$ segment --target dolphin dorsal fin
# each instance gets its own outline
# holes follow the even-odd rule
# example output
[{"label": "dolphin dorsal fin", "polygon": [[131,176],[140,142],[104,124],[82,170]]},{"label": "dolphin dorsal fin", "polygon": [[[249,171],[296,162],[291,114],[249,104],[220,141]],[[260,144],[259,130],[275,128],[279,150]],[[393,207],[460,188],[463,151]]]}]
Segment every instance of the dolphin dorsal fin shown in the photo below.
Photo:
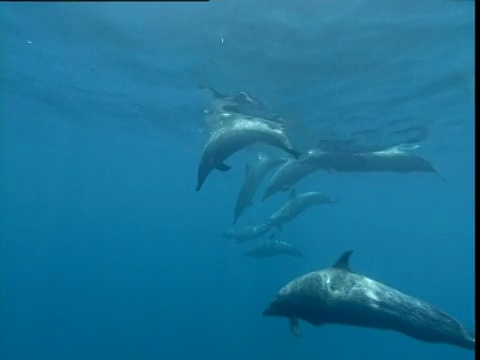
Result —
[{"label": "dolphin dorsal fin", "polygon": [[342,269],[351,272],[351,269],[349,263],[349,259],[351,255],[353,252],[353,250],[349,250],[341,254],[337,261],[336,261],[332,267],[339,269]]},{"label": "dolphin dorsal fin", "polygon": [[296,191],[295,187],[292,187],[290,194],[290,196],[288,197],[292,198],[296,196]]}]

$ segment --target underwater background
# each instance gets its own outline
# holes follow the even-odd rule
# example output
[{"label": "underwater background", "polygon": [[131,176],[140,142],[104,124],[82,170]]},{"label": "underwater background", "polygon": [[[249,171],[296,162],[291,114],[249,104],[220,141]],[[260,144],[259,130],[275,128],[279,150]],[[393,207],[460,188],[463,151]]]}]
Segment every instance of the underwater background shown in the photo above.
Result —
[{"label": "underwater background", "polygon": [[[287,1],[221,1],[198,3],[0,3],[0,359],[303,359],[472,359],[475,353],[448,345],[424,343],[393,332],[329,325],[316,328],[302,321],[300,339],[291,335],[286,318],[264,318],[261,314],[279,288],[299,275],[330,266],[342,252],[353,248],[352,269],[439,307],[471,328],[474,321],[474,1],[425,0]],[[260,260],[239,256],[257,240],[237,245],[220,235],[232,225],[234,204],[244,176],[245,162],[255,158],[255,152],[247,149],[229,158],[232,171],[212,173],[200,192],[195,192],[197,166],[209,132],[204,117],[212,97],[197,88],[203,84],[226,92],[249,91],[295,123],[292,133],[300,147],[317,134],[347,134],[408,118],[415,124],[428,124],[429,135],[415,152],[432,161],[447,180],[446,184],[430,173],[315,173],[296,184],[297,191],[319,191],[340,200],[335,206],[312,208],[275,233],[301,249],[306,259],[282,257]],[[241,216],[240,225],[262,221],[289,197],[282,192],[264,202],[259,199]]]}]

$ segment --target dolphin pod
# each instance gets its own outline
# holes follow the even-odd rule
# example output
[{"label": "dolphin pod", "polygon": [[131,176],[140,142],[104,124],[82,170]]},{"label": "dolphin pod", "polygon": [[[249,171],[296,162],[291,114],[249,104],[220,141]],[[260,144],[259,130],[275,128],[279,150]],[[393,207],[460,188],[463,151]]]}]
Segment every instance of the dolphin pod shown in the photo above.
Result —
[{"label": "dolphin pod", "polygon": [[[246,92],[238,92],[228,96],[209,87],[214,96],[213,109],[204,119],[214,129],[204,149],[198,169],[196,191],[200,190],[205,180],[213,170],[228,171],[231,167],[224,162],[234,153],[255,143],[263,143],[288,153],[292,158],[268,157],[260,153],[254,166],[246,165],[244,180],[238,193],[234,211],[234,225],[248,207],[252,206],[255,195],[268,173],[278,166],[265,187],[262,201],[277,193],[291,190],[289,198],[280,209],[272,213],[264,223],[228,229],[222,235],[237,244],[243,243],[266,235],[276,226],[281,230],[283,224],[290,221],[311,206],[318,204],[329,204],[337,202],[320,193],[312,191],[297,195],[294,187],[297,182],[316,171],[339,172],[394,172],[398,173],[425,172],[435,173],[445,181],[445,179],[435,166],[427,160],[406,151],[417,147],[429,135],[426,126],[413,126],[391,133],[404,138],[402,142],[388,141],[381,144],[361,144],[352,139],[323,139],[300,160],[300,153],[290,145],[291,127],[285,126],[286,122],[281,116],[269,116],[269,111],[262,102]],[[327,324],[336,324],[395,331],[424,342],[449,344],[475,351],[475,334],[451,316],[434,306],[351,270],[349,260],[352,251],[346,251],[333,266],[297,277],[281,288],[262,314],[267,317],[283,317],[289,320],[291,333],[300,336],[299,319],[317,326]],[[267,240],[261,241],[241,254],[245,256],[263,259],[281,255],[304,257],[299,249],[286,242],[275,239],[273,235]],[[368,134],[368,130],[360,130],[357,135]]]},{"label": "dolphin pod", "polygon": [[321,170],[331,173],[340,172],[394,172],[399,173],[422,172],[428,172],[435,173],[446,183],[446,179],[435,166],[424,158],[406,152],[402,146],[396,146],[385,150],[367,152],[327,151],[316,149],[310,150],[308,154],[301,160],[291,159],[281,166],[270,179],[264,192],[262,200],[264,200],[279,192],[288,190],[299,181],[314,172]]},{"label": "dolphin pod", "polygon": [[334,265],[328,268],[303,275],[291,281],[279,290],[270,304],[263,312],[264,316],[288,317],[291,331],[296,336],[300,335],[298,318],[314,325],[337,324],[396,331],[424,342],[449,344],[470,350],[475,350],[475,334],[445,312],[424,301],[405,294],[397,290],[351,270],[349,260],[352,251],[347,251],[341,255]]}]

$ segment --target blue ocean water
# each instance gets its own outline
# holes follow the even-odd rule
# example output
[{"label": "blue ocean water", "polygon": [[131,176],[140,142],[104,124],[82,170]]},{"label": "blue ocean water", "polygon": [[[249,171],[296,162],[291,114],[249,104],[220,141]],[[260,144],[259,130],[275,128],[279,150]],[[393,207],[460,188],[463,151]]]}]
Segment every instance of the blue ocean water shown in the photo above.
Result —
[{"label": "blue ocean water", "polygon": [[[440,307],[471,328],[474,320],[474,2],[441,0],[399,1],[224,1],[199,3],[0,3],[0,359],[300,359],[472,359],[473,352],[447,345],[423,343],[392,332],[328,325],[317,328],[301,321],[302,338],[291,336],[286,319],[261,317],[261,313],[281,286],[301,274],[330,266],[343,251],[353,249],[351,268]],[[197,166],[209,132],[203,118],[212,98],[197,86],[212,86],[223,91],[250,91],[270,107],[301,124],[294,129],[301,142],[316,132],[350,133],[404,118],[429,126],[429,136],[416,151],[433,162],[447,179],[447,185],[430,173],[317,173],[297,183],[297,191],[317,190],[340,199],[336,206],[312,208],[284,227],[278,235],[299,247],[306,256],[304,260],[281,257],[257,261],[239,255],[257,240],[244,245],[234,244],[220,235],[232,225],[234,203],[243,178],[245,161],[255,158],[252,150],[236,154],[229,161],[232,171],[212,173],[200,192],[195,192]],[[255,204],[242,215],[241,224],[256,223],[281,205],[289,195],[283,192],[262,203],[258,193]]]}]

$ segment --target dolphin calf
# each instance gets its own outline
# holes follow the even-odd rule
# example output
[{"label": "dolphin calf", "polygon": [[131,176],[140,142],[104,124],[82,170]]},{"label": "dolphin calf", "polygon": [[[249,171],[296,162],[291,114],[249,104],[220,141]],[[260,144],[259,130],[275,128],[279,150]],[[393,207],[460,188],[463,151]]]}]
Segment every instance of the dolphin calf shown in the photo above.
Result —
[{"label": "dolphin calf", "polygon": [[264,235],[268,233],[270,229],[270,224],[261,224],[259,225],[248,225],[235,229],[228,229],[222,233],[223,237],[233,240],[236,243],[244,242]]},{"label": "dolphin calf", "polygon": [[298,319],[302,319],[310,324],[318,326],[325,324],[339,324],[396,331],[421,341],[433,343],[446,343],[470,350],[475,350],[475,335],[458,321],[438,308],[426,302],[408,295],[351,270],[349,260],[352,251],[347,251],[341,255],[333,266],[319,271],[315,271],[299,277],[291,281],[278,292],[271,303],[263,312],[264,316],[285,317],[289,319],[290,329],[294,335],[300,336]]},{"label": "dolphin calf", "polygon": [[255,143],[263,143],[283,150],[296,158],[300,157],[300,153],[292,148],[288,138],[279,126],[270,126],[268,121],[257,118],[249,119],[239,117],[228,126],[222,127],[214,131],[210,137],[203,151],[198,170],[196,191],[200,190],[208,175],[215,169],[222,171],[228,171],[231,167],[225,164],[224,161],[236,152],[246,147]]},{"label": "dolphin calf", "polygon": [[331,172],[339,171],[342,172],[380,172],[385,171],[402,173],[417,172],[432,172],[437,174],[445,183],[447,181],[434,165],[425,159],[415,155],[410,154],[404,151],[405,146],[396,146],[380,151],[360,153],[340,152],[336,152],[312,151],[309,155],[300,161],[301,163],[313,165]]},{"label": "dolphin calf", "polygon": [[264,192],[262,199],[263,201],[265,200],[274,194],[281,191],[287,191],[296,183],[303,178],[307,176],[320,168],[316,165],[307,163],[296,159],[289,159],[289,160],[280,167],[279,167],[270,180]]},{"label": "dolphin calf", "polygon": [[245,178],[238,195],[236,205],[234,211],[234,225],[245,209],[253,204],[253,199],[256,191],[262,181],[271,170],[277,166],[287,161],[287,159],[272,157],[262,153],[258,153],[258,160],[255,166],[251,167],[247,162],[245,172]]},{"label": "dolphin calf", "polygon": [[262,259],[279,255],[286,255],[299,258],[303,258],[304,257],[301,252],[297,248],[290,244],[286,242],[276,239],[273,234],[269,239],[262,242],[258,244],[252,248],[243,253],[243,256],[248,256],[257,258]]},{"label": "dolphin calf", "polygon": [[281,231],[282,227],[282,224],[292,220],[308,208],[315,205],[326,204],[331,204],[336,202],[325,195],[314,191],[302,193],[297,195],[295,188],[292,188],[288,201],[277,211],[272,214],[266,222],[270,227],[277,226]]}]

